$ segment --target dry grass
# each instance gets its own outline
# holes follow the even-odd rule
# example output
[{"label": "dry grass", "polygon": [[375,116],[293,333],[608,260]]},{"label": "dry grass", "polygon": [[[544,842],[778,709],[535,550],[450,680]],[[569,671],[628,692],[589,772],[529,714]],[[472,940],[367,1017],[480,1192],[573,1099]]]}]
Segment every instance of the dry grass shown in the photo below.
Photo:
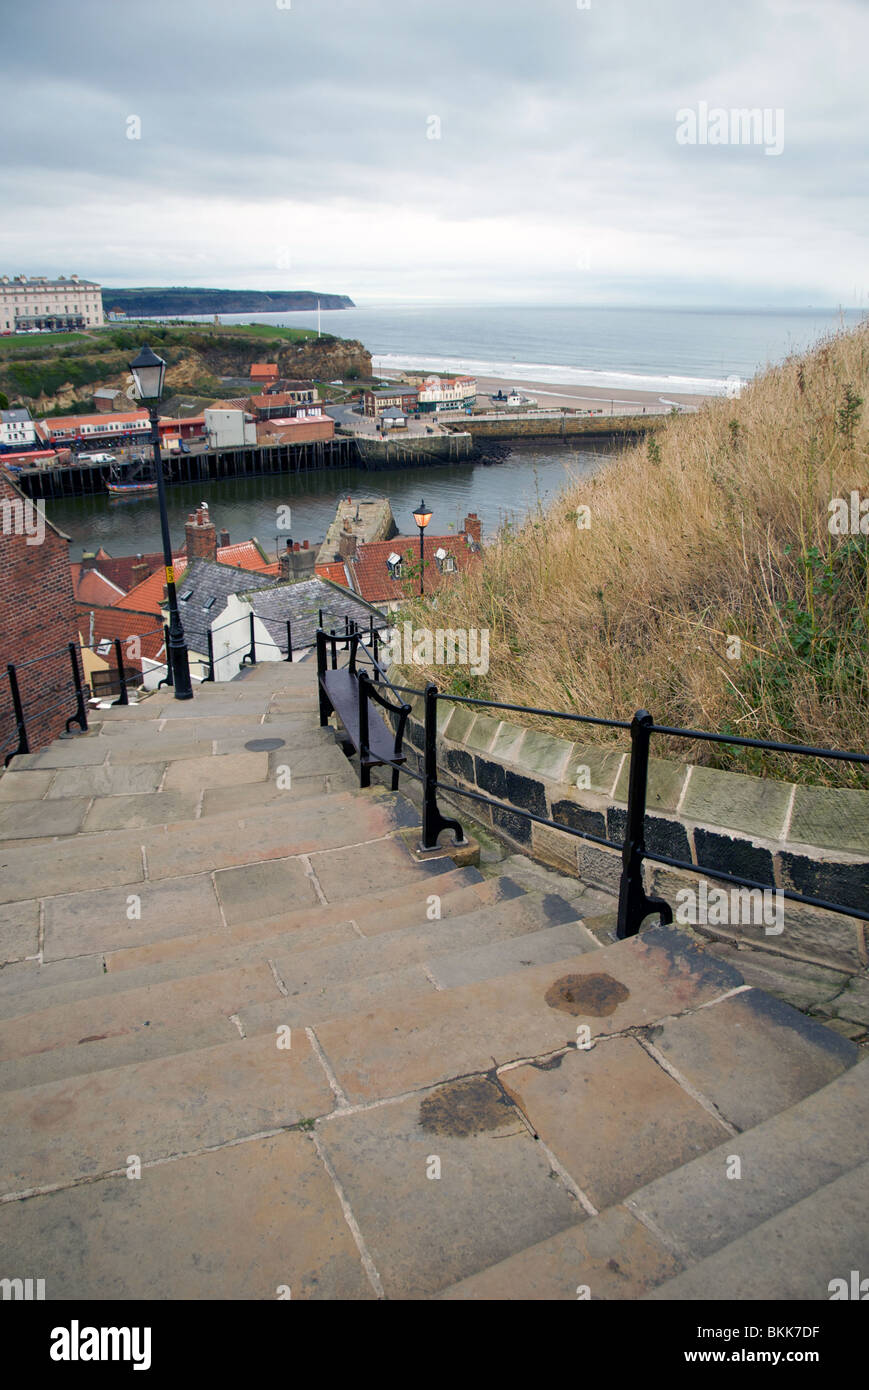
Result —
[{"label": "dry grass", "polygon": [[[426,676],[457,693],[607,717],[628,718],[639,706],[650,709],[659,723],[865,752],[869,725],[869,540],[865,534],[834,536],[828,528],[830,499],[869,491],[869,323],[852,332],[833,335],[804,357],[791,359],[755,379],[739,399],[711,401],[695,415],[673,418],[663,431],[615,456],[593,478],[577,480],[550,509],[486,548],[484,567],[439,593],[436,612],[413,603],[404,615],[422,626],[490,629],[490,671],[484,679],[433,667]],[[658,738],[653,751],[742,770],[838,785],[867,785],[865,775],[847,765],[674,740],[669,748]],[[579,506],[591,509],[588,530],[576,525]],[[727,656],[733,636],[742,640],[739,660]]]}]

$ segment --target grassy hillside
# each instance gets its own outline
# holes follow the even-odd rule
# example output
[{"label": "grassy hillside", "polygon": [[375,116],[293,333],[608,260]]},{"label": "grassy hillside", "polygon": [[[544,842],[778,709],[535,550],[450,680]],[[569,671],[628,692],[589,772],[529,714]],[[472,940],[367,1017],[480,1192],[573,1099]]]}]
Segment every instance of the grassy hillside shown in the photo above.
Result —
[{"label": "grassy hillside", "polygon": [[[757,377],[739,399],[710,402],[695,415],[671,419],[660,433],[612,458],[593,478],[572,484],[553,507],[487,548],[483,570],[438,595],[436,614],[415,604],[409,615],[420,625],[490,629],[490,671],[482,680],[456,674],[449,688],[458,693],[607,717],[629,718],[635,709],[646,706],[660,723],[864,752],[869,740],[869,536],[829,531],[831,499],[869,498],[869,327],[865,325]],[[752,772],[839,785],[869,785],[865,775],[842,764],[657,738],[653,752]],[[426,675],[444,687],[451,672],[434,667]],[[535,721],[565,735],[568,725]]]}]

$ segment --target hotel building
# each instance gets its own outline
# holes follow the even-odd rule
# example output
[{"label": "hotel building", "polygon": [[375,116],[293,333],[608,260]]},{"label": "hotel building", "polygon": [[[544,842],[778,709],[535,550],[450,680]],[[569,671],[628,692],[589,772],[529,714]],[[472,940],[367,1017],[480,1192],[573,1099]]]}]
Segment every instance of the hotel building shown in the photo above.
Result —
[{"label": "hotel building", "polygon": [[81,279],[75,275],[53,279],[20,275],[13,278],[0,276],[0,333],[36,329],[50,329],[55,330],[101,326],[104,322],[101,288],[97,283]]}]

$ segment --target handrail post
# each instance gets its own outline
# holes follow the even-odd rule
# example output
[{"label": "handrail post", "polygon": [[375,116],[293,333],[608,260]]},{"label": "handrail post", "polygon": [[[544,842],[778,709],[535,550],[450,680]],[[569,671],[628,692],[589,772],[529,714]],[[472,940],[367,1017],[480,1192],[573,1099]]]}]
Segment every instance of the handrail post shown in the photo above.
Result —
[{"label": "handrail post", "polygon": [[8,766],[12,759],[20,754],[26,754],[30,752],[23,709],[15,665],[10,662],[7,666],[7,672],[10,684],[17,733],[19,741],[18,748],[5,756],[4,766]]},{"label": "handrail post", "polygon": [[291,620],[286,620],[287,642],[287,655],[285,659],[288,662],[292,663],[293,659],[293,652],[292,635]]},{"label": "handrail post", "polygon": [[114,643],[115,653],[118,670],[120,689],[119,698],[111,703],[115,705],[125,706],[129,705],[128,691],[125,671],[123,661],[123,656],[120,638],[115,638]]},{"label": "handrail post", "polygon": [[166,676],[159,681],[156,688],[159,690],[164,684],[170,688],[174,686],[174,675],[172,665],[168,626],[163,624],[164,648],[166,656],[166,666],[167,672]]},{"label": "handrail post", "polygon": [[360,788],[366,788],[370,786],[370,768],[366,762],[370,754],[369,741],[368,677],[366,671],[360,671],[357,676],[358,694],[360,781]]},{"label": "handrail post", "polygon": [[375,664],[374,669],[375,674],[374,679],[379,682],[380,674],[377,663],[379,659],[378,655],[379,639],[379,630],[373,626],[373,616],[372,619],[372,652]]},{"label": "handrail post", "polygon": [[244,667],[245,663],[249,662],[254,667],[257,663],[255,641],[255,623],[253,611],[249,615],[249,624],[250,650],[242,657],[241,667]]},{"label": "handrail post", "polygon": [[329,633],[331,649],[331,666],[333,670],[337,670],[337,646],[336,633],[334,628],[332,628]]},{"label": "handrail post", "polygon": [[616,937],[621,940],[639,933],[643,920],[652,913],[658,912],[663,926],[673,921],[672,908],[662,899],[646,894],[643,879],[643,864],[646,850],[644,836],[650,741],[654,719],[648,711],[641,709],[635,713],[630,725],[631,745],[625,837],[622,852],[623,864],[620,885]]},{"label": "handrail post", "polygon": [[443,817],[437,804],[437,765],[436,761],[437,711],[438,687],[432,682],[428,682],[424,692],[424,772],[422,819],[422,833],[420,850],[437,850],[439,835],[445,829],[452,829],[454,837],[454,846],[467,844],[461,824],[456,820]]},{"label": "handrail post", "polygon": [[319,719],[321,728],[327,726],[329,718],[332,712],[332,707],[324,690],[322,679],[328,668],[326,641],[326,633],[319,627],[316,633],[317,664],[318,676]]},{"label": "handrail post", "polygon": [[81,678],[78,661],[78,651],[76,642],[69,642],[68,648],[72,666],[76,697],[76,713],[66,721],[66,730],[69,734],[71,723],[78,723],[82,732],[87,732],[88,728],[87,715]]},{"label": "handrail post", "polygon": [[208,674],[203,677],[203,683],[211,682],[215,682],[215,666],[213,642],[213,636],[210,627],[207,632],[208,670]]}]

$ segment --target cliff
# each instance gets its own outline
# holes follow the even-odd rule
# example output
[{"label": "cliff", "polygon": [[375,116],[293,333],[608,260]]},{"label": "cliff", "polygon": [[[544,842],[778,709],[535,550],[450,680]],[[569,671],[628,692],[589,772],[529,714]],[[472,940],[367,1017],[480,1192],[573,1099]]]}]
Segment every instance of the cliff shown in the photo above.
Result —
[{"label": "cliff", "polygon": [[356,307],[348,296],[307,291],[253,291],[182,287],[152,287],[113,289],[104,287],[102,293],[105,312],[119,310],[130,316],[210,314],[317,310],[318,304],[322,310],[336,310]]}]

